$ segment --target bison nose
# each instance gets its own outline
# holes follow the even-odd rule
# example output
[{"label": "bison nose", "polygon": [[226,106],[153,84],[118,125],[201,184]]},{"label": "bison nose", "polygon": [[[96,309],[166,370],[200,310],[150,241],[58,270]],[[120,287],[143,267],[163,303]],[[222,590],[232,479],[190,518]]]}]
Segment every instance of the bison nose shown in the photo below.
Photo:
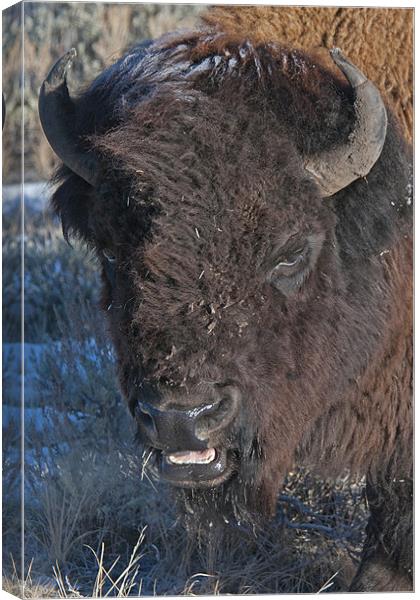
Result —
[{"label": "bison nose", "polygon": [[191,408],[169,408],[161,409],[146,402],[138,402],[136,412],[141,432],[146,436],[151,445],[163,450],[173,452],[185,450],[201,450],[207,448],[209,437],[218,433],[230,424],[238,412],[240,397],[239,390],[233,386],[224,386],[216,389],[216,398],[204,404]]}]

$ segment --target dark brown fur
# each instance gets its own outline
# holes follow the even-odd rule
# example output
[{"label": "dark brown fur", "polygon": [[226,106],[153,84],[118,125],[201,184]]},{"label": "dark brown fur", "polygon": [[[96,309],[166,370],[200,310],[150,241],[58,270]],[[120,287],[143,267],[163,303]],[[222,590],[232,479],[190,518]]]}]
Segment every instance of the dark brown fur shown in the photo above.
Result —
[{"label": "dark brown fur", "polygon": [[[272,514],[285,473],[297,462],[336,475],[345,468],[368,474],[375,497],[365,559],[354,588],[367,588],[373,564],[379,574],[375,590],[410,585],[410,492],[412,429],[411,394],[411,157],[392,114],[382,155],[365,180],[359,180],[325,201],[304,169],[302,158],[346,139],[353,126],[352,92],[347,84],[303,53],[268,44],[254,45],[235,36],[195,33],[166,38],[145,49],[139,49],[101,75],[77,101],[76,120],[86,146],[101,155],[103,168],[101,185],[94,189],[63,167],[53,201],[67,234],[77,233],[97,251],[104,265],[103,307],[108,310],[112,335],[116,346],[121,386],[132,410],[147,385],[156,386],[167,399],[187,406],[195,404],[213,381],[235,380],[241,386],[245,405],[228,442],[235,444],[238,462],[236,475],[217,489],[182,493],[187,507],[202,517],[211,507],[213,515],[230,511],[253,520],[258,513]],[[325,238],[312,272],[293,294],[284,295],[267,282],[267,264],[272,251],[294,233],[302,236],[317,232]],[[111,247],[119,260],[114,282],[100,251]],[[402,498],[398,512],[389,498]]]}]

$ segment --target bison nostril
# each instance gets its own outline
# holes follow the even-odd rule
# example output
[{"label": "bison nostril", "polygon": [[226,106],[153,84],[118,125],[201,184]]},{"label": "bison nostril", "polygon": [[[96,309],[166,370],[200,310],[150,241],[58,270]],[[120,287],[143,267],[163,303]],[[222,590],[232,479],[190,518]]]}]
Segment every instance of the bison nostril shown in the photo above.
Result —
[{"label": "bison nostril", "polygon": [[236,416],[239,402],[239,392],[236,388],[222,389],[222,395],[220,400],[204,415],[199,418],[196,424],[195,433],[198,439],[203,440],[208,439],[210,435],[214,434],[226,427],[234,418]]}]

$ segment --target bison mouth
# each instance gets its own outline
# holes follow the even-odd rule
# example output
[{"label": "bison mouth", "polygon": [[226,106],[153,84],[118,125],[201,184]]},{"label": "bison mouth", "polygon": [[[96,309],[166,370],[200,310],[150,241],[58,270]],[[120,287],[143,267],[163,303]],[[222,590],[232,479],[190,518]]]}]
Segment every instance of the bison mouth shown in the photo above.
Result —
[{"label": "bison mouth", "polygon": [[206,488],[218,486],[225,481],[233,474],[234,468],[234,459],[226,449],[212,448],[196,451],[189,450],[174,452],[160,452],[159,473],[161,477],[176,487]]}]

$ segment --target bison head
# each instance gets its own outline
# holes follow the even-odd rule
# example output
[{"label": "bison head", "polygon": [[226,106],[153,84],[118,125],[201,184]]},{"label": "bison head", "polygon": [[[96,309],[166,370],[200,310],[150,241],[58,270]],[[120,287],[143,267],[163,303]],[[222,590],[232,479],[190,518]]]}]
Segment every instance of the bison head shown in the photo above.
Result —
[{"label": "bison head", "polygon": [[[323,414],[343,399],[375,350],[383,314],[371,306],[369,253],[378,239],[372,215],[371,198],[383,184],[380,171],[372,169],[381,153],[387,128],[387,115],[377,89],[338,50],[331,53],[340,70],[326,69],[306,55],[268,44],[256,47],[218,35],[195,34],[162,40],[133,50],[99,76],[79,97],[71,98],[64,75],[74,53],[70,52],[53,67],[40,92],[40,116],[47,138],[63,162],[52,203],[62,218],[65,234],[76,233],[96,250],[103,267],[102,305],[108,316],[118,359],[119,379],[144,444],[151,448],[161,475],[184,491],[186,498],[223,498],[270,513],[280,485],[301,444]],[[365,233],[363,216],[354,217],[361,207],[366,211]]]}]

